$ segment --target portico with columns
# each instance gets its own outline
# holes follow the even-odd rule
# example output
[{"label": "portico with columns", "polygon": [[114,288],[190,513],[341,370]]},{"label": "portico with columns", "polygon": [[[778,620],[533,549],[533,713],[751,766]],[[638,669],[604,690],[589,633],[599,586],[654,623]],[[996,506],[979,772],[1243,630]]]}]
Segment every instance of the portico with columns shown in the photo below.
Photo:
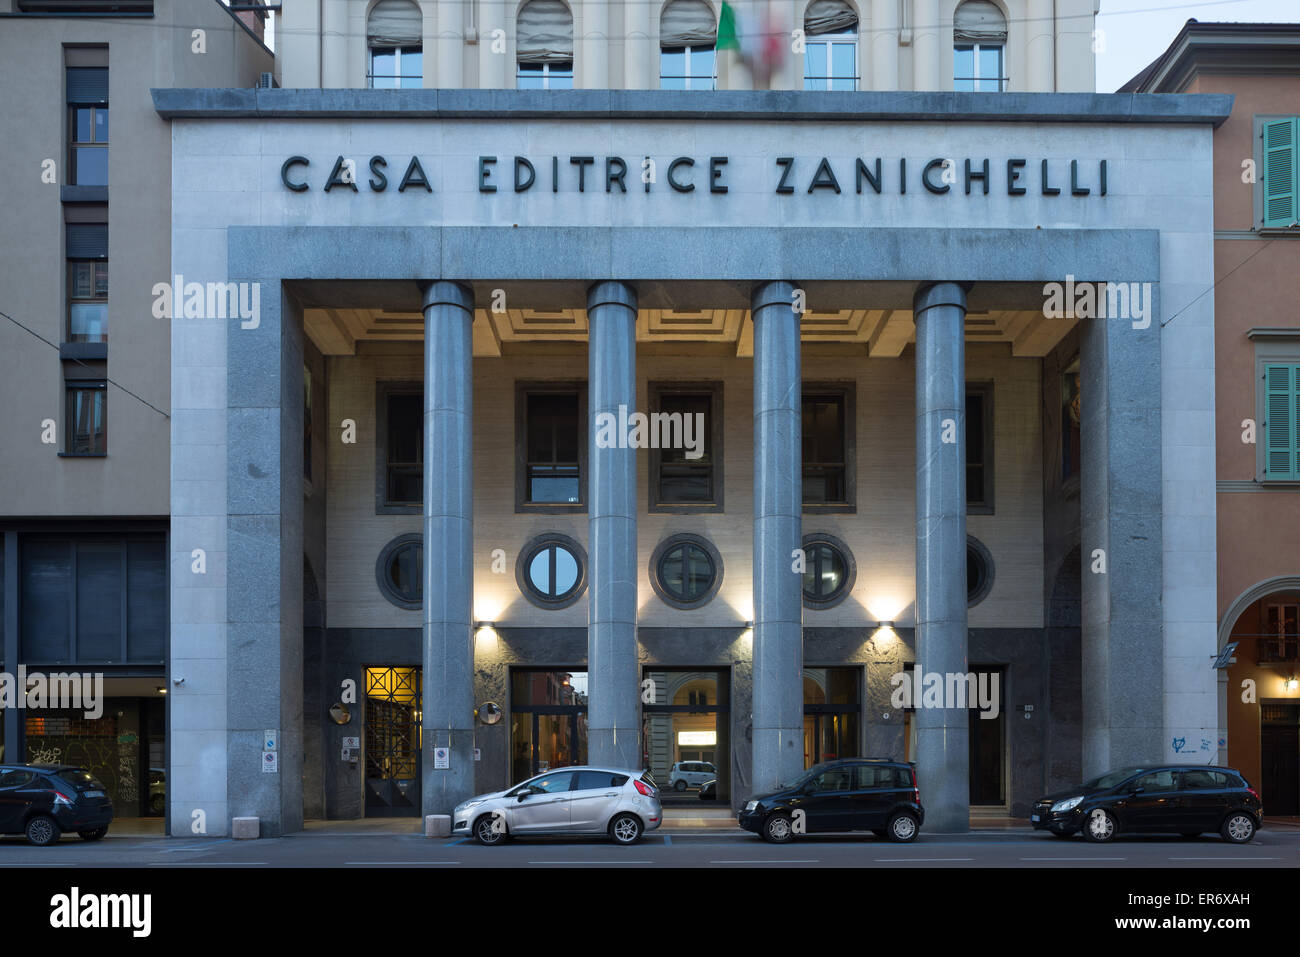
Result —
[{"label": "portico with columns", "polygon": [[[378,724],[416,700],[346,698],[377,667],[419,669],[416,798],[399,794],[418,813],[445,813],[470,795],[509,786],[531,715],[520,676],[547,671],[586,679],[572,707],[582,762],[638,770],[647,765],[647,674],[704,670],[718,676],[718,756],[730,806],[796,778],[809,763],[809,682],[823,669],[852,671],[857,690],[853,746],[861,755],[914,760],[930,831],[968,828],[976,760],[1012,815],[1058,779],[1166,757],[1174,737],[1218,731],[1212,672],[1185,668],[1191,687],[1166,688],[1167,662],[1214,655],[1214,568],[1167,558],[1214,550],[1213,480],[1212,431],[1212,297],[1199,297],[1210,261],[1210,131],[1228,112],[1216,97],[1000,96],[851,94],[835,106],[797,94],[725,93],[725,114],[650,93],[578,93],[561,104],[522,93],[419,91],[364,103],[366,91],[161,91],[154,101],[173,129],[173,272],[201,281],[258,283],[258,321],[173,319],[172,673],[187,678],[170,696],[170,833],[189,834],[196,809],[216,835],[236,816],[259,816],[264,836],[297,830],[304,818],[363,816]],[[659,385],[708,382],[719,416],[713,511],[656,506],[647,450],[597,442],[596,416],[648,408]],[[581,396],[580,500],[545,510],[520,504],[517,475],[529,465],[519,396],[540,381]],[[891,678],[909,668],[949,674],[996,668],[1004,681],[996,776],[986,768],[988,731],[968,709],[894,706]],[[810,454],[802,393],[846,394],[845,501],[821,508],[803,492]],[[684,609],[656,595],[652,552],[670,537],[692,533],[715,547],[716,595]],[[420,502],[396,508],[375,493],[400,465],[387,397],[405,386],[421,393]],[[1102,318],[1048,315],[1045,285],[1077,281],[1146,284],[1149,315]],[[517,561],[545,536],[573,542],[582,584],[570,604],[521,597]],[[801,550],[819,534],[846,545],[856,574],[840,604],[810,605]],[[421,600],[402,608],[376,586],[377,556],[401,535],[419,535]],[[989,385],[987,476],[996,504],[970,506],[966,406],[972,382]],[[1058,367],[1077,377],[1081,455],[1073,482],[1061,482],[1062,408]],[[972,537],[992,558],[986,592],[972,603],[967,561]],[[1078,594],[1078,622],[1051,630],[1058,585]],[[278,775],[262,769],[262,730],[276,728],[282,745]],[[325,189],[338,158],[355,159],[356,182]],[[519,190],[514,157],[529,157],[538,185]],[[190,552],[208,547],[211,575],[190,575]],[[955,185],[927,163],[955,155]],[[215,181],[202,172],[220,155],[231,174]],[[630,173],[620,182],[605,159],[620,152]],[[339,757],[352,736],[361,739],[361,762]],[[407,184],[415,157],[431,187]],[[1177,185],[1178,203],[1141,201]],[[650,182],[637,175],[645,156],[658,160]],[[328,716],[334,703],[348,705],[349,724]],[[795,190],[778,189],[787,164]]]}]

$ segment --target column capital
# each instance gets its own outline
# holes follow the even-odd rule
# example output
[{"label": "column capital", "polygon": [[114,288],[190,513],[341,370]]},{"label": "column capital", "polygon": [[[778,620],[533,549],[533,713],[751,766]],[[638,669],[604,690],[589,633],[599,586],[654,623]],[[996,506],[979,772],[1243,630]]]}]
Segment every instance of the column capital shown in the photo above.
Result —
[{"label": "column capital", "polygon": [[638,299],[635,287],[629,283],[611,280],[607,280],[594,283],[588,290],[587,308],[589,312],[605,305],[620,305],[635,311],[638,306]]},{"label": "column capital", "polygon": [[965,311],[967,303],[967,295],[973,285],[967,282],[937,281],[919,285],[914,293],[913,302],[913,310],[914,316],[936,306],[957,306]]},{"label": "column capital", "polygon": [[425,281],[420,283],[422,298],[422,311],[438,305],[452,305],[471,312],[474,308],[474,294],[472,288],[462,283],[443,280]]},{"label": "column capital", "polygon": [[784,306],[788,308],[793,308],[793,299],[795,291],[798,287],[798,283],[788,280],[773,280],[756,284],[751,294],[751,314],[764,308],[772,306]]}]

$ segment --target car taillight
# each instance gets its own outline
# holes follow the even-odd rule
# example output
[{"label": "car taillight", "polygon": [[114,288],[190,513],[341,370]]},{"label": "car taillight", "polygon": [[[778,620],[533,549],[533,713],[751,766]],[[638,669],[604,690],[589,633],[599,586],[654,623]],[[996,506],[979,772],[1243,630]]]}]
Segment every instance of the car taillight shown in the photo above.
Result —
[{"label": "car taillight", "polygon": [[55,804],[60,804],[68,806],[71,806],[73,802],[70,797],[55,789]]},{"label": "car taillight", "polygon": [[1252,796],[1258,801],[1262,804],[1262,800],[1260,796],[1256,790],[1252,787],[1248,787],[1247,789]]},{"label": "car taillight", "polygon": [[634,780],[634,785],[640,794],[647,796],[652,796],[654,791],[640,780]]},{"label": "car taillight", "polygon": [[912,783],[914,794],[914,800],[916,804],[920,804],[919,788],[917,782],[915,769],[911,769]]}]

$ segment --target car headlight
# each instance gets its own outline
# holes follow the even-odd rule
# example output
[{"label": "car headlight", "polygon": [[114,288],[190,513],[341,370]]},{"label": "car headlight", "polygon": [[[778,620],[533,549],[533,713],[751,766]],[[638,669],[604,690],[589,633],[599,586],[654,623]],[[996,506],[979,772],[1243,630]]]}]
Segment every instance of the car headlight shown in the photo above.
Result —
[{"label": "car headlight", "polygon": [[758,808],[759,802],[756,800],[752,800],[747,802],[744,809],[747,813]]},{"label": "car headlight", "polygon": [[1051,813],[1064,812],[1072,810],[1082,802],[1084,796],[1077,796],[1055,803],[1051,809]]},{"label": "car headlight", "polygon": [[455,810],[457,813],[471,809],[484,803],[484,800],[472,800],[459,805]]}]

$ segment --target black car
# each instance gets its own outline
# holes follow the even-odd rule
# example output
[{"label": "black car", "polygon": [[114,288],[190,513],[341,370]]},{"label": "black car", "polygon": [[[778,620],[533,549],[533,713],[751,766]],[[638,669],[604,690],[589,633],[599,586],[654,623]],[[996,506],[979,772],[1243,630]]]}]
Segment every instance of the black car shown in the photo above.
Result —
[{"label": "black car", "polygon": [[83,840],[94,841],[104,838],[113,819],[113,805],[103,784],[85,769],[64,765],[0,765],[0,834],[25,834],[31,844],[42,846],[57,842],[64,831],[76,831]]},{"label": "black car", "polygon": [[897,842],[914,841],[924,819],[914,767],[909,763],[876,759],[849,759],[822,763],[807,770],[795,784],[774,793],[751,798],[738,816],[739,825],[773,843],[782,843],[801,833],[867,830]]},{"label": "black car", "polygon": [[699,792],[699,800],[716,800],[716,779],[712,779],[701,785]]},{"label": "black car", "polygon": [[1032,827],[1066,837],[1081,831],[1088,840],[1100,843],[1111,841],[1119,834],[1163,832],[1179,833],[1189,838],[1207,832],[1217,832],[1232,843],[1248,843],[1262,824],[1262,800],[1238,771],[1222,767],[1176,765],[1124,768],[1109,772],[1080,786],[1040,798],[1031,812]]}]

